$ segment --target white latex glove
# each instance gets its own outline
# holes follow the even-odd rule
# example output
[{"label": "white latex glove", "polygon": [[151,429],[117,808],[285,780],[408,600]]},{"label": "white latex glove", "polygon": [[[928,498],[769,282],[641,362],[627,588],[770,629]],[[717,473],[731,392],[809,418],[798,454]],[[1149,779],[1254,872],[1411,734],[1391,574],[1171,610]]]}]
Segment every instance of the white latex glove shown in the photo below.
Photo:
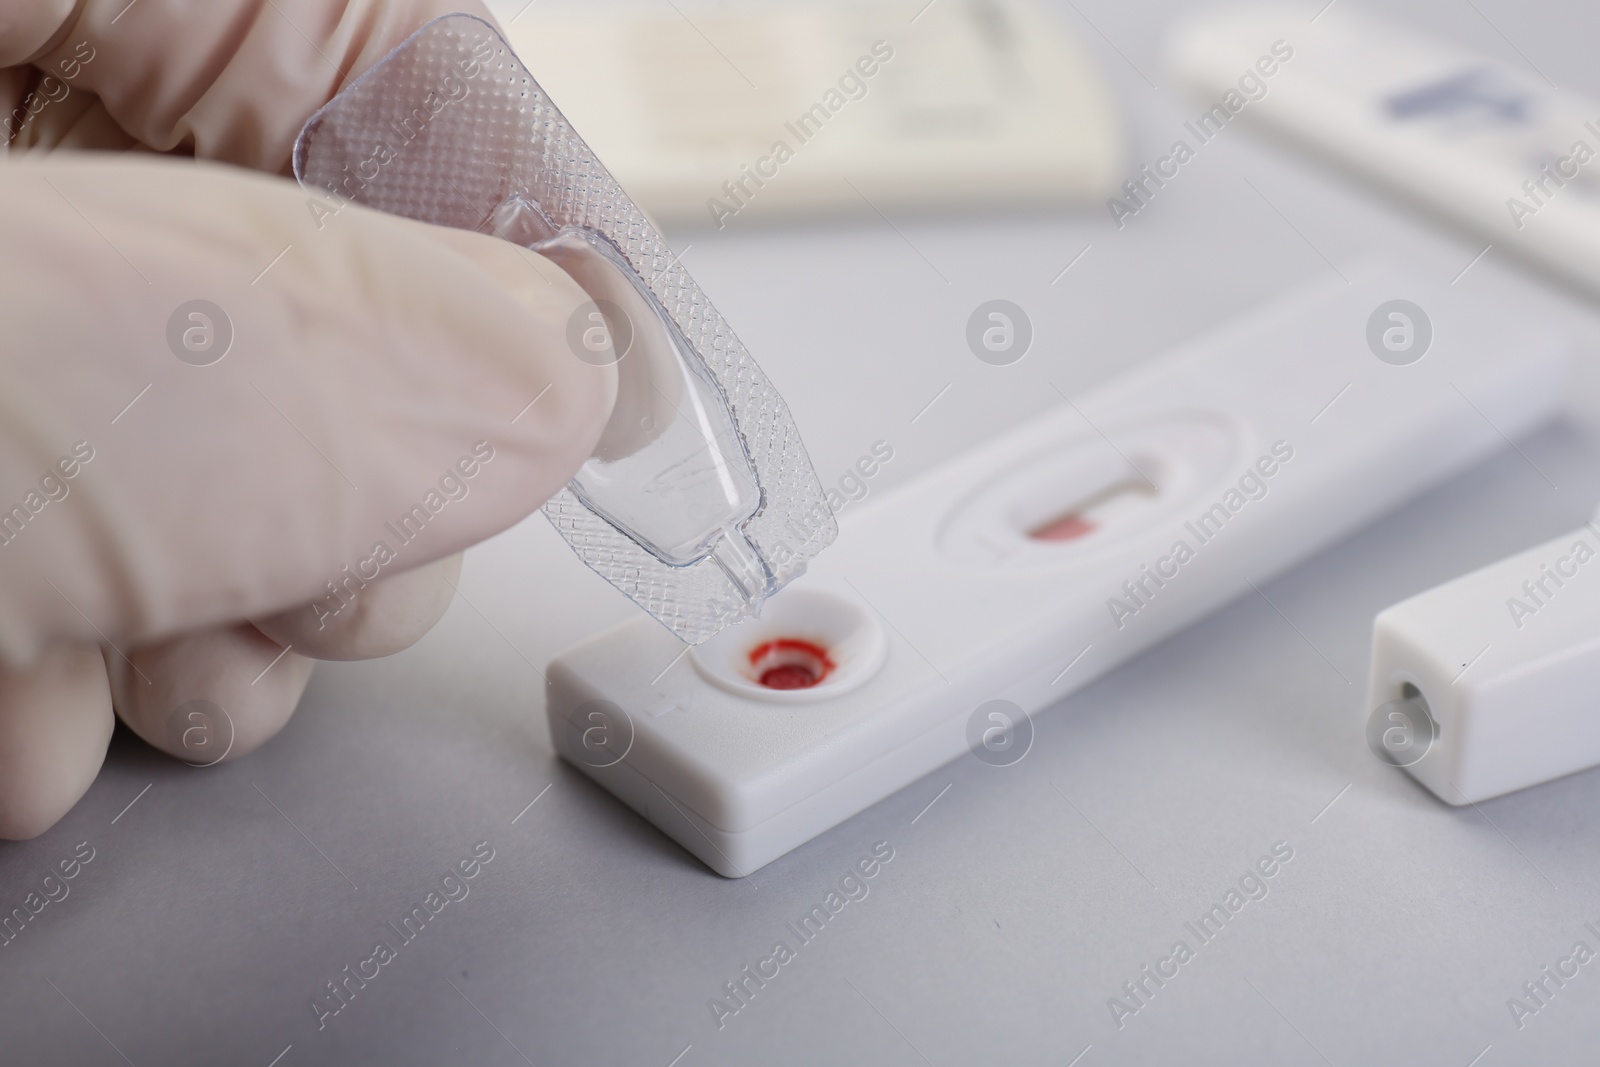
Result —
[{"label": "white latex glove", "polygon": [[28,838],[50,827],[82,796],[101,766],[116,713],[147,742],[195,763],[242,756],[281,729],[307,683],[312,659],[384,655],[416,641],[446,609],[462,549],[519,521],[560,488],[594,448],[615,398],[615,374],[567,351],[565,325],[586,294],[553,264],[504,242],[348,208],[319,227],[305,196],[285,174],[295,133],[311,112],[431,17],[453,10],[486,11],[464,0],[206,0],[11,0],[0,9],[0,132],[11,148],[0,168],[0,758],[0,838]]}]

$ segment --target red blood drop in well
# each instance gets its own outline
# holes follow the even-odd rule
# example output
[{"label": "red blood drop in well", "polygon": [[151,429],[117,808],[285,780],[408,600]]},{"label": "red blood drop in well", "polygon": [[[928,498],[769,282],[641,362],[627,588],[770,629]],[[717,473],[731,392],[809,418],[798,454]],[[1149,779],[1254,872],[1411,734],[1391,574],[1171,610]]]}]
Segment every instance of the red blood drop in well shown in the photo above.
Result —
[{"label": "red blood drop in well", "polygon": [[825,679],[835,666],[825,649],[809,641],[785,638],[772,640],[755,647],[749,654],[749,662],[760,684],[765,687],[777,690],[793,690],[813,687]]},{"label": "red blood drop in well", "polygon": [[768,688],[784,690],[808,688],[816,684],[818,680],[816,673],[806,665],[791,664],[768,668],[761,675],[759,680],[761,685]]}]

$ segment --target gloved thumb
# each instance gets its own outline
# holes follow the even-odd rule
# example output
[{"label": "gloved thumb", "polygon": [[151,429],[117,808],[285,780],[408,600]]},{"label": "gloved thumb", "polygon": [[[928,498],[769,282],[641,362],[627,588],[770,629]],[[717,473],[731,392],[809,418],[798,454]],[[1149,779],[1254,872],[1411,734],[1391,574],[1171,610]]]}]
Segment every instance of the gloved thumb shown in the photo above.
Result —
[{"label": "gloved thumb", "polygon": [[6,344],[0,347],[0,418],[0,664],[26,664],[49,642],[140,643],[325,597],[350,576],[387,577],[449,555],[518,521],[559,489],[592,452],[614,400],[615,371],[577,358],[566,346],[567,321],[588,298],[575,282],[541,257],[493,238],[431,227],[349,206],[330,216],[290,182],[211,164],[58,154],[0,168],[0,229],[9,234],[0,276],[8,307]]}]

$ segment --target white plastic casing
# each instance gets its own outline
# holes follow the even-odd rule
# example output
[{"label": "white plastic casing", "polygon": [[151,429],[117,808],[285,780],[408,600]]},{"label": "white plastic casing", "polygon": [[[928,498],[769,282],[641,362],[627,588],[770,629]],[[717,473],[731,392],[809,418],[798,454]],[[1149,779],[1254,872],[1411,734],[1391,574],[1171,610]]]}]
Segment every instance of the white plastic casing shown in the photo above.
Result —
[{"label": "white plastic casing", "polygon": [[1596,694],[1600,692],[1600,531],[1592,524],[1449,582],[1386,609],[1375,619],[1367,711],[1407,694],[1407,685],[1419,691],[1436,726],[1433,744],[1405,769],[1437,796],[1454,806],[1474,803],[1600,764],[1600,714],[1596,714]]},{"label": "white plastic casing", "polygon": [[[663,224],[722,228],[787,214],[829,217],[880,208],[894,218],[897,210],[1097,202],[1123,177],[1124,149],[1115,98],[1088,54],[1050,7],[1036,0],[958,0],[907,11],[903,0],[787,0],[754,4],[528,4],[526,0],[505,0],[502,21],[518,53],[631,195]],[[815,104],[834,112],[819,129]]]},{"label": "white plastic casing", "polygon": [[[1179,20],[1167,43],[1168,67],[1195,91],[1190,128],[1181,136],[1194,148],[1210,138],[1219,119],[1263,126],[1407,197],[1430,212],[1451,218],[1481,233],[1499,250],[1515,249],[1594,290],[1600,289],[1600,208],[1593,193],[1592,157],[1600,147],[1600,101],[1560,89],[1530,69],[1435,40],[1376,14],[1399,5],[1370,3],[1366,11],[1343,2],[1321,5],[1313,20],[1298,5],[1249,3],[1204,8]],[[1211,123],[1195,135],[1202,115]]]},{"label": "white plastic casing", "polygon": [[[1447,287],[1371,267],[1308,290],[1093,391],[843,517],[841,539],[755,620],[731,628],[692,651],[644,615],[560,653],[549,667],[549,719],[557,751],[721,874],[741,877],[969,750],[969,729],[999,699],[1030,715],[1397,505],[1479,461],[1554,413],[1562,387],[1566,342],[1461,298]],[[740,656],[775,636],[815,641],[837,656],[836,671],[810,690],[762,695],[747,679],[707,681],[739,670]],[[1425,356],[1405,366],[1377,358],[1367,340],[1376,310],[1398,298],[1424,308],[1434,335]],[[1047,543],[1026,533],[1070,511],[1087,517],[1095,529],[1072,540]]]}]

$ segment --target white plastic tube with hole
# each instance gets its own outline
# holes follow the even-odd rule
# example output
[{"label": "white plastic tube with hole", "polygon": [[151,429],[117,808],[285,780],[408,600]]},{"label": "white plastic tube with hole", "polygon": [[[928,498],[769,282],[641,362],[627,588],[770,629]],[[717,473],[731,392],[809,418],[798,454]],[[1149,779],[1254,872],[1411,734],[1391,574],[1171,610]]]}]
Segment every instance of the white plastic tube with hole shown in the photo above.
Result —
[{"label": "white plastic tube with hole", "polygon": [[[1565,341],[1468,301],[1445,286],[1371,267],[1308,290],[1064,405],[846,516],[838,544],[754,619],[692,650],[643,615],[560,654],[549,667],[549,722],[560,753],[721,874],[742,877],[965,752],[995,740],[994,700],[1014,704],[1014,730],[1003,730],[984,762],[1003,763],[1025,755],[1032,714],[1383,513],[1479,461],[1554,413],[1563,380]],[[811,688],[779,691],[761,687],[749,654],[778,637],[815,643],[834,663]],[[1397,299],[1412,301],[1429,320],[1431,339],[1413,363],[1378,356],[1367,339],[1378,312]],[[1336,671],[1307,650],[1307,671]]]},{"label": "white plastic tube with hole", "polygon": [[1419,699],[1432,723],[1405,722],[1407,736],[1432,725],[1433,738],[1406,736],[1399,740],[1411,753],[1392,759],[1442,800],[1454,805],[1475,803],[1600,764],[1600,718],[1594,705],[1600,676],[1600,527],[1595,522],[1386,608],[1374,621],[1372,666],[1366,707],[1370,710],[1402,698]]}]

